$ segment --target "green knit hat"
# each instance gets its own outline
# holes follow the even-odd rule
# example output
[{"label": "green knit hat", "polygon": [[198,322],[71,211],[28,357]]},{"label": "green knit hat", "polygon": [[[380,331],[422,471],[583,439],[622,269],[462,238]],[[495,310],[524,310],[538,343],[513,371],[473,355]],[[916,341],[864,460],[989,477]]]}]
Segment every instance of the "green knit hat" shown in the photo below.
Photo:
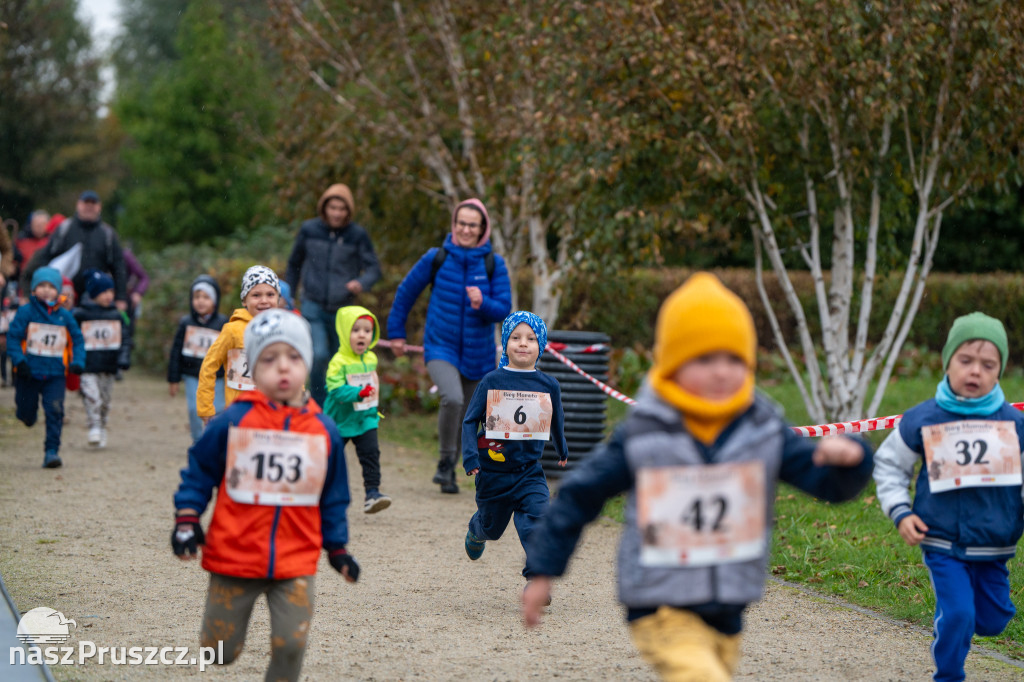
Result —
[{"label": "green knit hat", "polygon": [[976,340],[987,340],[994,344],[999,351],[1001,359],[1000,378],[1005,369],[1008,352],[1008,339],[1002,321],[977,311],[957,318],[953,323],[942,351],[943,368],[947,371],[950,360],[957,349],[967,341]]}]

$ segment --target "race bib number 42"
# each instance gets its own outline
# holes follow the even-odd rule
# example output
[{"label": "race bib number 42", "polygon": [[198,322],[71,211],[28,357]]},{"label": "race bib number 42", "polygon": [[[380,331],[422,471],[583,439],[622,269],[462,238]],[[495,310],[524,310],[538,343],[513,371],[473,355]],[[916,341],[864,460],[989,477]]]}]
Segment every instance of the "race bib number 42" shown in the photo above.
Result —
[{"label": "race bib number 42", "polygon": [[35,322],[30,322],[27,327],[25,351],[29,354],[44,357],[62,357],[67,344],[67,332],[65,327]]},{"label": "race bib number 42", "polygon": [[327,441],[324,436],[297,432],[230,427],[225,477],[227,492],[231,499],[240,503],[269,506],[317,506],[325,483],[327,467]]},{"label": "race bib number 42", "polygon": [[517,440],[549,440],[553,409],[550,393],[536,392],[489,390],[487,394],[485,426],[485,436],[490,439]]},{"label": "race bib number 42", "polygon": [[764,463],[757,461],[714,465],[641,468],[636,479],[638,524],[642,537],[640,565],[654,567],[694,567],[746,561],[762,556],[765,551],[766,513],[766,477]]},{"label": "race bib number 42", "polygon": [[81,329],[84,337],[86,350],[118,350],[121,344],[121,322],[116,320],[96,320],[82,322]]},{"label": "race bib number 42", "polygon": [[1014,423],[1009,421],[966,420],[922,427],[923,443],[931,493],[938,493],[965,487],[1022,485],[1021,449]]},{"label": "race bib number 42", "polygon": [[227,365],[225,376],[225,385],[230,388],[239,391],[248,391],[255,390],[255,386],[247,360],[244,348],[242,349],[234,349],[228,350],[226,355]]},{"label": "race bib number 42", "polygon": [[192,325],[187,325],[181,351],[183,356],[200,359],[204,358],[212,344],[219,335],[219,331],[203,327]]}]

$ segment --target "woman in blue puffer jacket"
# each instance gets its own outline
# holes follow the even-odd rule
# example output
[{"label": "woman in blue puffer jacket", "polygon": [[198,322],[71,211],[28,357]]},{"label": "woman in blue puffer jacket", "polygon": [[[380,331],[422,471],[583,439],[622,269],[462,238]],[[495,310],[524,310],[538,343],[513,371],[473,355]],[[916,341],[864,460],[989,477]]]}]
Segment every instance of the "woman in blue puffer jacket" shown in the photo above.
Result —
[{"label": "woman in blue puffer jacket", "polygon": [[453,214],[451,232],[441,248],[445,253],[440,255],[438,247],[429,249],[404,278],[397,291],[387,320],[387,329],[392,351],[398,356],[404,354],[407,314],[425,287],[432,284],[428,306],[424,336],[425,358],[429,374],[438,387],[441,399],[438,422],[440,458],[433,482],[440,485],[442,493],[458,493],[455,471],[461,449],[461,427],[466,407],[480,379],[496,367],[494,324],[502,322],[511,310],[511,291],[507,268],[501,256],[493,253],[490,237],[491,230],[487,209],[478,199],[469,199],[457,205]]}]

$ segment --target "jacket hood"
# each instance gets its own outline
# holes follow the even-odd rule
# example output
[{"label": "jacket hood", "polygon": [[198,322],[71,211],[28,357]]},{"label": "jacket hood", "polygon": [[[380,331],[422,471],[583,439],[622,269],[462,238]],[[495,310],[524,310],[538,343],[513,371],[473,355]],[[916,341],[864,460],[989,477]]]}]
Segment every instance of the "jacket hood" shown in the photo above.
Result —
[{"label": "jacket hood", "polygon": [[491,231],[491,227],[488,213],[483,203],[476,198],[472,198],[459,203],[453,210],[451,224],[451,234],[454,239],[455,231],[456,216],[460,208],[467,207],[473,208],[481,213],[483,217],[483,231],[479,240],[477,246],[483,245],[489,241]]},{"label": "jacket hood", "polygon": [[[339,348],[338,352],[342,357],[345,365],[360,361],[361,357],[368,359],[377,359],[372,350],[377,344],[380,338],[380,325],[375,315],[367,309],[361,306],[347,306],[340,309],[336,317],[336,326],[339,342]],[[373,321],[373,336],[366,352],[361,356],[356,354],[351,347],[351,331],[357,319],[364,316],[370,316]]]},{"label": "jacket hood", "polygon": [[326,222],[326,218],[324,209],[327,202],[330,198],[340,198],[347,204],[349,211],[348,219],[345,224],[352,222],[355,212],[355,207],[352,192],[346,184],[334,184],[327,188],[321,196],[317,205],[317,215]]},{"label": "jacket hood", "polygon": [[203,289],[211,288],[213,292],[214,307],[211,316],[216,316],[219,312],[219,307],[221,296],[221,291],[216,279],[209,275],[204,274],[195,278],[191,285],[189,298],[190,306],[190,311],[193,317],[198,320],[200,316],[192,305],[191,301],[193,293],[198,285],[203,285]]},{"label": "jacket hood", "polygon": [[242,321],[246,323],[250,322],[254,317],[244,308],[238,308],[233,311],[231,316],[228,322]]}]

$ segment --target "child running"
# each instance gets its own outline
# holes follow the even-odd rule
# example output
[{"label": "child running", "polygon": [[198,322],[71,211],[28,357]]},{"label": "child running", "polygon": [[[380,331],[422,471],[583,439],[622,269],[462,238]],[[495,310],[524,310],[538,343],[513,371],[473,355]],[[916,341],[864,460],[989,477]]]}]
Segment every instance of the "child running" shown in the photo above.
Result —
[{"label": "child running", "polygon": [[391,498],[379,490],[381,482],[380,453],[378,439],[378,419],[379,381],[377,373],[377,356],[371,349],[379,342],[380,329],[376,317],[366,308],[358,306],[347,306],[339,309],[336,318],[336,328],[340,347],[329,363],[326,378],[327,396],[323,411],[336,422],[345,447],[349,440],[353,441],[362,472],[365,492],[364,513],[376,513],[390,506]]},{"label": "child running", "polygon": [[477,387],[467,408],[462,435],[464,465],[467,475],[476,475],[476,511],[469,521],[464,549],[471,560],[478,560],[484,551],[486,541],[500,539],[512,517],[522,546],[527,552],[527,563],[521,574],[530,582],[533,575],[529,560],[529,536],[548,508],[550,493],[540,461],[546,442],[553,439],[560,466],[566,466],[568,455],[559,383],[535,368],[547,342],[547,328],[542,319],[529,311],[515,311],[502,324],[502,354],[498,368],[485,375]]},{"label": "child running", "polygon": [[625,521],[618,554],[618,594],[626,608],[633,643],[663,679],[728,681],[738,663],[743,614],[748,604],[763,596],[777,483],[781,479],[821,499],[836,502],[853,498],[870,479],[872,460],[869,446],[847,437],[829,437],[816,442],[796,436],[769,401],[755,394],[756,332],[747,306],[712,275],[698,272],[671,295],[661,307],[656,325],[653,365],[629,415],[611,437],[562,482],[557,497],[531,539],[526,567],[535,576],[523,594],[523,617],[528,626],[537,625],[551,589],[551,576],[562,576],[584,526],[598,516],[606,500],[626,491]]},{"label": "child running", "polygon": [[[954,320],[941,355],[945,372],[934,397],[906,411],[899,424],[878,449],[874,474],[879,502],[908,546],[920,545],[936,598],[936,604],[931,651],[936,668],[933,680],[964,680],[964,664],[974,635],[995,636],[1002,632],[1016,612],[1010,594],[1007,565],[1024,530],[1021,445],[1024,441],[1024,415],[1008,403],[999,384],[1008,357],[1008,340],[1002,322],[978,311]],[[913,503],[909,492],[917,463],[921,464],[916,480]]]},{"label": "child running", "polygon": [[[200,275],[193,281],[190,291],[190,313],[181,318],[172,345],[168,366],[167,378],[170,397],[176,396],[179,384],[184,381],[192,443],[196,442],[202,434],[203,422],[197,412],[197,399],[198,379],[203,360],[228,319],[219,310],[220,289],[215,279],[208,275]],[[215,381],[213,406],[217,413],[225,408],[223,369],[218,369]]]},{"label": "child running", "polygon": [[244,330],[253,317],[263,311],[277,307],[280,291],[278,277],[269,267],[254,264],[243,275],[240,296],[243,307],[235,310],[207,352],[200,366],[196,396],[197,414],[205,426],[216,412],[214,400],[216,381],[219,372],[223,369],[225,378],[225,405],[231,405],[242,392],[253,390],[254,386],[244,350]]},{"label": "child running", "polygon": [[69,371],[77,375],[84,371],[86,353],[82,334],[71,313],[59,305],[58,298],[62,279],[59,271],[48,266],[36,269],[31,280],[29,301],[20,307],[11,322],[8,332],[8,353],[15,371],[15,385],[16,417],[30,428],[37,422],[39,402],[42,401],[46,427],[43,468],[57,468],[63,465],[59,453],[64,416],[65,374],[64,356],[70,338],[71,353]]},{"label": "child running", "polygon": [[130,365],[130,338],[127,332],[127,316],[114,306],[115,287],[113,278],[104,273],[95,270],[85,275],[85,289],[88,294],[88,300],[72,312],[82,331],[86,352],[85,371],[82,375],[79,388],[85,409],[88,431],[87,443],[91,446],[104,449],[107,445],[107,427],[116,372],[120,369],[127,370]]},{"label": "child running", "polygon": [[[351,583],[359,578],[359,565],[345,549],[348,538],[346,515],[349,495],[345,461],[338,431],[304,390],[313,351],[309,325],[302,317],[276,309],[257,315],[244,332],[244,343],[257,389],[240,395],[234,404],[213,420],[192,448],[174,501],[177,512],[170,543],[177,557],[194,560],[198,545],[203,545],[202,567],[211,573],[200,645],[215,648],[222,644],[225,664],[234,661],[241,653],[252,608],[259,595],[266,594],[271,619],[271,658],[266,680],[298,680],[313,613],[314,577],[321,548],[328,550],[330,564]],[[219,488],[206,538],[198,520],[209,502],[214,488]]]}]

